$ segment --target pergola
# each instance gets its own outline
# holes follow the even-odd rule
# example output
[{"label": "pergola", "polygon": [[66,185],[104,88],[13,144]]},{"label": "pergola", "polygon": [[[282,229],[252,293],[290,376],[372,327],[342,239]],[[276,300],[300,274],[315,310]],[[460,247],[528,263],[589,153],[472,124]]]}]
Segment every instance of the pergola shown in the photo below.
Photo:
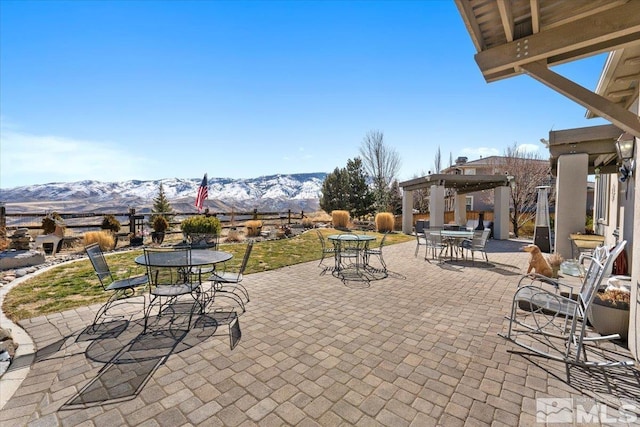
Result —
[{"label": "pergola", "polygon": [[403,209],[402,228],[405,233],[411,233],[413,226],[413,191],[423,189],[429,189],[430,193],[429,209],[430,213],[430,224],[436,226],[444,224],[444,202],[446,189],[455,189],[455,213],[456,223],[460,225],[466,224],[466,199],[465,194],[490,189],[495,189],[494,217],[494,239],[504,239],[508,238],[509,189],[510,177],[503,175],[467,175],[445,174],[432,174],[406,181],[399,184],[403,191]]}]

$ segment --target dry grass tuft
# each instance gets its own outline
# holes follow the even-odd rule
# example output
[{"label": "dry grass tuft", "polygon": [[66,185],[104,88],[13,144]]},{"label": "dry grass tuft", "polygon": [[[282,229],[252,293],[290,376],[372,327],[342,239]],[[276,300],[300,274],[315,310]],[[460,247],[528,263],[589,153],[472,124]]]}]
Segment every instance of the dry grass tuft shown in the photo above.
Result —
[{"label": "dry grass tuft", "polygon": [[263,224],[261,220],[248,220],[245,225],[247,230],[247,236],[250,237],[255,237],[260,236],[261,231]]},{"label": "dry grass tuft", "polygon": [[332,222],[334,227],[338,229],[341,228],[347,228],[349,224],[350,220],[350,215],[348,211],[342,210],[335,210],[331,212],[332,218]]},{"label": "dry grass tuft", "polygon": [[389,212],[380,212],[375,217],[375,221],[376,227],[378,232],[382,233],[389,232],[393,231],[394,229],[395,222],[393,214]]},{"label": "dry grass tuft", "polygon": [[105,231],[92,231],[84,233],[83,238],[83,245],[86,246],[97,242],[103,251],[108,251],[113,249],[115,245],[115,240],[111,232]]}]

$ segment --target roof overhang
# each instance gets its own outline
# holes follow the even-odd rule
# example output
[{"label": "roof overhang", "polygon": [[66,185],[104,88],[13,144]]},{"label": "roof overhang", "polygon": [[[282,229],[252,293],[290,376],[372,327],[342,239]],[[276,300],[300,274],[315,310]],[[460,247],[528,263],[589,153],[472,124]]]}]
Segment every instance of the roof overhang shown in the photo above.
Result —
[{"label": "roof overhang", "polygon": [[462,194],[485,190],[509,185],[509,178],[504,175],[466,175],[444,174],[432,174],[422,177],[413,179],[399,183],[399,185],[405,191],[417,190],[430,188],[433,185],[441,185],[447,188],[454,188],[458,194]]},{"label": "roof overhang", "polygon": [[[475,59],[486,81],[489,82],[525,73],[583,106],[594,116],[605,118],[622,130],[640,137],[640,121],[637,114],[630,112],[628,107],[638,100],[638,80],[640,76],[640,0],[591,0],[587,1],[557,0],[455,0],[456,4],[477,51]],[[616,52],[609,74],[596,94],[553,71],[549,67],[606,52]]]},{"label": "roof overhang", "polygon": [[584,153],[588,154],[588,174],[594,174],[597,167],[600,173],[617,173],[615,141],[619,138],[623,131],[613,125],[597,126],[563,130],[549,132],[549,146],[551,170],[552,175],[556,175],[558,157],[565,155]]}]

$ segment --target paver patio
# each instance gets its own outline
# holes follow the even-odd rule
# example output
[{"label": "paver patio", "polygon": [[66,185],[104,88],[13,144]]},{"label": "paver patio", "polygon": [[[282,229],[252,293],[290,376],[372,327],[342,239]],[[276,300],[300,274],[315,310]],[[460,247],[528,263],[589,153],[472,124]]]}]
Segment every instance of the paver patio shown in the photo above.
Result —
[{"label": "paver patio", "polygon": [[[603,371],[572,369],[571,382],[567,381],[564,364],[507,352],[515,346],[496,335],[503,330],[518,276],[527,269],[528,254],[518,251],[524,242],[489,241],[488,251],[491,264],[439,264],[414,257],[415,242],[384,247],[385,259],[392,274],[382,281],[344,283],[330,274],[321,275],[316,261],[245,277],[252,298],[240,320],[243,338],[231,351],[225,324],[217,327],[211,318],[201,318],[189,333],[178,325],[156,325],[157,333],[141,336],[139,307],[130,307],[131,319],[111,322],[97,333],[85,333],[98,306],[94,306],[32,319],[20,323],[34,340],[38,352],[27,378],[0,412],[1,425],[88,425],[103,426],[124,425],[165,426],[186,425],[265,426],[298,425],[306,426],[371,425],[401,426],[536,425],[537,398],[581,398],[586,405],[596,399],[607,404],[606,416],[623,425],[635,423],[618,410],[623,399],[640,404],[640,376],[635,368]],[[628,357],[628,351],[620,346],[619,351]]]}]

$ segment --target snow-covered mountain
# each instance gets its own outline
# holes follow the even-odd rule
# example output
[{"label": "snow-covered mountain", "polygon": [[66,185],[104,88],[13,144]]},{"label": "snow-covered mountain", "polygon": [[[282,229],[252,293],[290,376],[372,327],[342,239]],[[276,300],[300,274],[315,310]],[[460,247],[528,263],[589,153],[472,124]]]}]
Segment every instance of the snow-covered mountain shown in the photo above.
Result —
[{"label": "snow-covered mountain", "polygon": [[[135,207],[140,213],[150,209],[161,182],[165,193],[175,210],[185,212],[195,210],[193,203],[202,178],[185,179],[175,178],[145,181],[136,180],[117,182],[84,181],[69,183],[53,183],[0,189],[0,202],[4,202],[9,210],[11,205],[21,205],[20,211],[25,211],[25,205],[34,206],[35,210],[50,210],[63,203],[67,211],[71,205],[78,212],[91,212],[112,211],[119,208]],[[212,211],[249,210],[273,211],[294,210],[314,211],[318,209],[320,192],[326,173],[308,173],[304,174],[276,175],[247,179],[209,178],[208,197],[204,205]]]}]

